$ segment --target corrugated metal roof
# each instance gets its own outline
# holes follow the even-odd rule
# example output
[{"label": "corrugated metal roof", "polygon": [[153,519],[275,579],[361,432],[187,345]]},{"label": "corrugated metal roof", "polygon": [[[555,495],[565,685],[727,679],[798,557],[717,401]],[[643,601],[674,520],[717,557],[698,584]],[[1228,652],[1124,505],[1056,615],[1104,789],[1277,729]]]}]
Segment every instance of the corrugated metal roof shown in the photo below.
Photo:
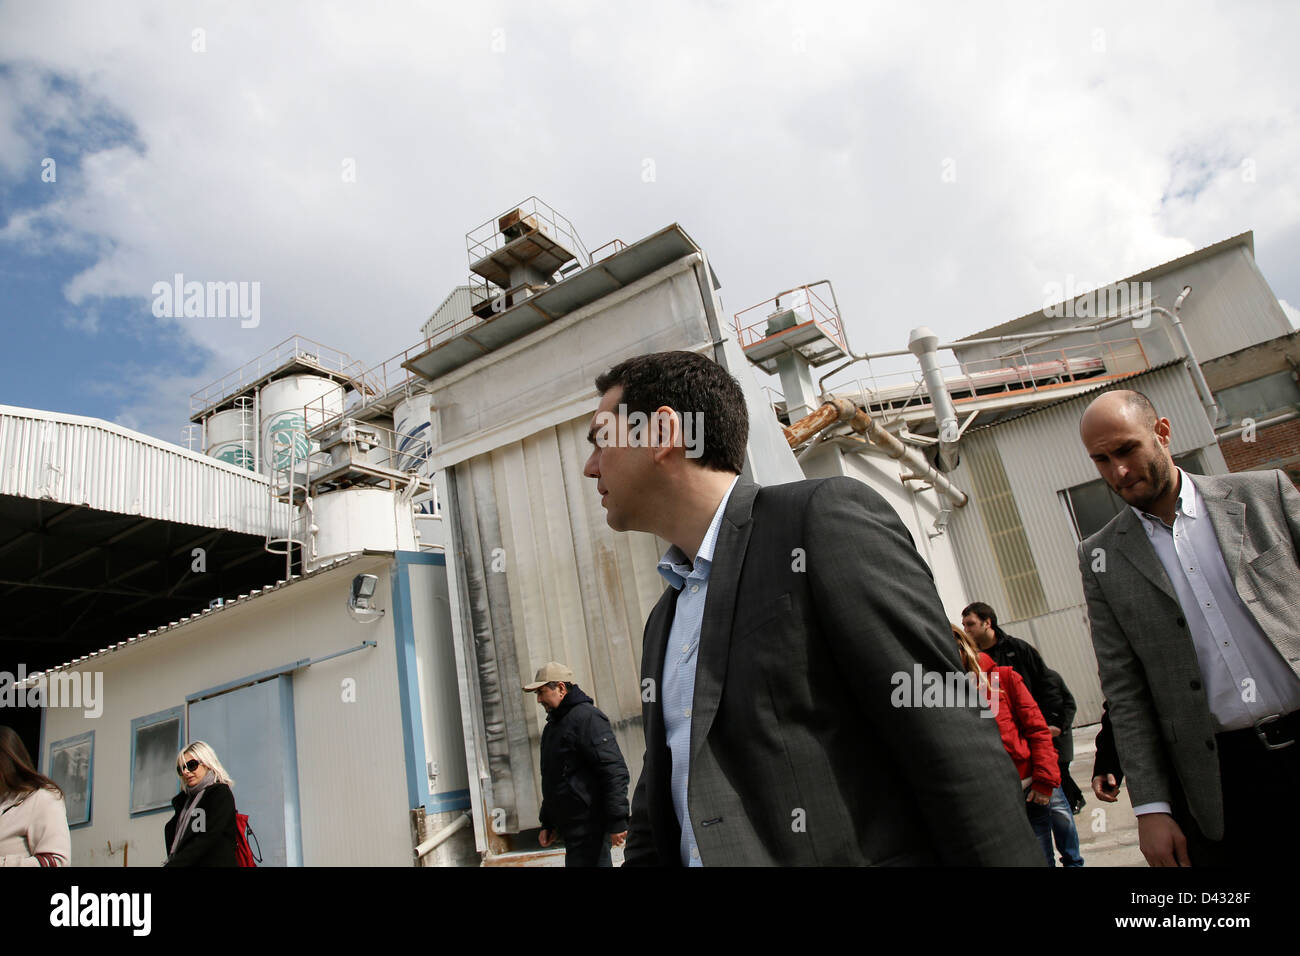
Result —
[{"label": "corrugated metal roof", "polygon": [[250,534],[265,534],[270,504],[266,477],[100,419],[0,405],[0,494],[50,501],[116,513]]},{"label": "corrugated metal roof", "polygon": [[133,638],[110,645],[48,670],[30,674],[19,686],[28,686],[34,681],[52,673],[64,671],[95,658],[167,633],[172,633],[200,619],[209,617],[235,606],[248,603],[258,598],[350,563],[363,557],[384,554],[389,552],[358,551],[349,553],[326,563],[316,569],[241,595],[234,599],[142,633]]},{"label": "corrugated metal roof", "polygon": [[[1253,231],[1247,231],[1167,262],[1149,268],[1126,278],[1115,280],[1111,285],[1125,284],[1135,282],[1151,281],[1164,274],[1212,257],[1234,246],[1245,246],[1254,258]],[[1017,332],[1027,326],[1032,327],[1027,331],[1034,331],[1033,327],[1047,319],[1045,312],[1041,309],[963,337],[957,342]]]}]

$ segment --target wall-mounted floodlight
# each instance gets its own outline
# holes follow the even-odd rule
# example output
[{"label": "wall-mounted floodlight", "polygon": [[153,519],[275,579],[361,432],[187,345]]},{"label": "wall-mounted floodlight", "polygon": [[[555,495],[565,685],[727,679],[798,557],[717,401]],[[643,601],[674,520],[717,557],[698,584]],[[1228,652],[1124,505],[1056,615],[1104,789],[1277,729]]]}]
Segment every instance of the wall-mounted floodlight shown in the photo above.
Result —
[{"label": "wall-mounted floodlight", "polygon": [[361,574],[354,577],[351,584],[351,591],[348,601],[348,612],[356,620],[362,623],[372,623],[380,619],[386,611],[375,607],[374,599],[378,582],[377,576],[373,574]]}]

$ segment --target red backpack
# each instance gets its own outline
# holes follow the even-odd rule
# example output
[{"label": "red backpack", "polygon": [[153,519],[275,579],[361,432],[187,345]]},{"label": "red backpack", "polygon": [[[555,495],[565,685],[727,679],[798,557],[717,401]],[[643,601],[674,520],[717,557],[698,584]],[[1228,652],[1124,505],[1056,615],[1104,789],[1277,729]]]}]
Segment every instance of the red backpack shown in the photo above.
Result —
[{"label": "red backpack", "polygon": [[256,844],[256,837],[249,824],[249,819],[248,815],[237,812],[235,816],[237,833],[236,840],[237,865],[241,867],[256,867],[261,860],[259,844],[258,851],[259,855],[255,857],[249,843],[250,836]]}]

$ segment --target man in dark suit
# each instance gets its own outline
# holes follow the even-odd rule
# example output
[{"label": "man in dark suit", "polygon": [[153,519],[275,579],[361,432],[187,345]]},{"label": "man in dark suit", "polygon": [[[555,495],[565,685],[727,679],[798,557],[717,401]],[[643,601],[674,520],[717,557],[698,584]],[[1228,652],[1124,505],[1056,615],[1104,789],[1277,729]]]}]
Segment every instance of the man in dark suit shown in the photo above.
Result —
[{"label": "man in dark suit", "polygon": [[1171,426],[1140,392],[1121,390],[1104,393],[1089,406],[1079,423],[1082,442],[1108,485],[1130,506],[1080,545],[1079,557],[1094,646],[1118,751],[1138,817],[1140,848],[1151,865],[1244,865],[1288,861],[1300,850],[1300,827],[1288,808],[1300,782],[1300,631],[1297,627],[1300,597],[1300,495],[1280,470],[1209,477],[1187,474],[1173,464],[1169,448]]},{"label": "man in dark suit", "polygon": [[[594,447],[583,474],[595,479],[611,529],[650,531],[671,544],[659,566],[669,585],[647,620],[642,655],[645,760],[634,798],[625,858],[627,865],[1044,864],[1027,821],[1020,788],[995,726],[966,700],[921,707],[920,687],[904,701],[899,688],[920,673],[963,674],[933,579],[896,514],[880,496],[859,481],[836,478],[762,488],[741,476],[748,430],[743,393],[723,368],[692,352],[669,352],[629,359],[596,379],[602,398],[588,435]],[[703,447],[685,448],[686,421],[702,425]]]}]

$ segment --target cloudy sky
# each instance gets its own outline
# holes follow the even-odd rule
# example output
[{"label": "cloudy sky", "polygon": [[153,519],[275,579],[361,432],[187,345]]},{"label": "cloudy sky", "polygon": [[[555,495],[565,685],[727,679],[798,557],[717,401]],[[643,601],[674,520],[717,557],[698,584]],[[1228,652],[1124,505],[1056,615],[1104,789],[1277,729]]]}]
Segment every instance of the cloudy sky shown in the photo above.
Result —
[{"label": "cloudy sky", "polygon": [[[192,391],[296,332],[351,354],[368,366],[414,344],[430,311],[468,273],[464,233],[516,202],[536,194],[572,220],[590,250],[615,237],[631,242],[676,221],[709,253],[731,313],[798,283],[831,278],[856,350],[901,349],[915,324],[953,339],[1042,307],[1047,287],[1110,281],[1250,229],[1260,267],[1279,299],[1300,306],[1300,132],[1297,120],[1299,6],[1282,2],[1058,4],[690,2],[260,3],[0,2],[0,318],[5,333],[0,402],[98,416],[178,441]],[[179,272],[188,279],[260,283],[260,320],[154,316],[152,287]]]}]

